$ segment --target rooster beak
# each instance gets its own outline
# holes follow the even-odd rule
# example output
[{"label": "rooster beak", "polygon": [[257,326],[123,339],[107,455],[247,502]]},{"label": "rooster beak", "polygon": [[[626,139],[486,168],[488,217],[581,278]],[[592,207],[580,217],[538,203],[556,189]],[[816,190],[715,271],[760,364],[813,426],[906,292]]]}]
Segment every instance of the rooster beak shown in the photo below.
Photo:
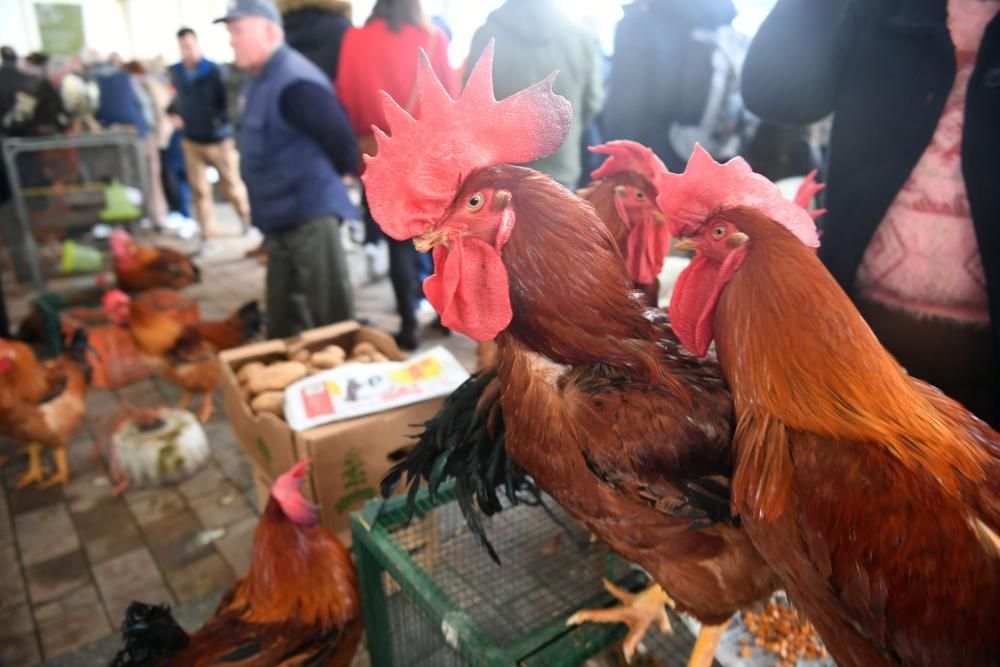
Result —
[{"label": "rooster beak", "polygon": [[727,240],[727,245],[734,249],[738,248],[743,245],[749,240],[749,236],[747,234],[740,232],[733,232]]},{"label": "rooster beak", "polygon": [[697,241],[691,238],[685,238],[678,238],[675,243],[675,249],[679,251],[688,252],[692,252],[697,251],[699,246]]},{"label": "rooster beak", "polygon": [[659,211],[655,211],[653,214],[654,220],[656,224],[662,224],[666,223],[666,217],[663,213]]},{"label": "rooster beak", "polygon": [[427,232],[420,236],[413,239],[414,245],[418,252],[425,253],[448,239],[448,229],[435,229]]}]

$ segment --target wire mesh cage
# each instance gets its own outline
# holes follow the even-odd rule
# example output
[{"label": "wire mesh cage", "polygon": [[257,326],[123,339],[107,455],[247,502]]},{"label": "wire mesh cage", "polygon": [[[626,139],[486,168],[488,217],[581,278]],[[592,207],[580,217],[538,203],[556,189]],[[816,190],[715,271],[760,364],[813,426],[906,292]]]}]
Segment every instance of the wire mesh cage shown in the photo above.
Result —
[{"label": "wire mesh cage", "polygon": [[[127,132],[101,132],[103,133],[29,138],[9,138],[3,141],[3,157],[10,184],[16,220],[2,230],[19,275],[28,271],[37,289],[44,288],[44,277],[36,242],[46,242],[63,236],[67,230],[90,227],[102,221],[101,215],[106,205],[106,189],[109,184],[116,182],[145,194],[149,192],[147,157],[142,144],[135,134]],[[144,215],[143,207],[137,207],[135,220]]]},{"label": "wire mesh cage", "polygon": [[[566,619],[581,608],[609,606],[615,602],[602,588],[602,576],[629,590],[639,590],[648,582],[644,573],[614,555],[549,500],[544,507],[519,505],[486,520],[487,532],[503,563],[497,567],[469,530],[450,491],[440,494],[435,507],[422,490],[417,500],[418,516],[406,526],[403,498],[390,499],[379,514],[382,501],[373,501],[352,517],[352,531],[371,659],[374,667],[419,666],[581,665],[606,650],[608,658],[593,664],[616,665],[618,650],[607,650],[618,645],[626,632],[622,624],[566,627]],[[682,622],[673,617],[674,634],[662,635],[653,629],[644,641],[645,651],[636,664],[650,666],[685,666],[694,639]]]}]

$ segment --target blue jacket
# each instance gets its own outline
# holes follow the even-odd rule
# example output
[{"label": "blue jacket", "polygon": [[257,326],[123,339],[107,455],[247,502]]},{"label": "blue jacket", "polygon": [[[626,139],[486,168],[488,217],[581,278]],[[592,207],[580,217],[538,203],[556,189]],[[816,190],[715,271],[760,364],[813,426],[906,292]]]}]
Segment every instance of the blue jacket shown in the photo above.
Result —
[{"label": "blue jacket", "polygon": [[[880,222],[932,138],[956,75],[956,58],[947,25],[947,3],[941,0],[780,0],[756,36],[744,63],[743,94],[749,110],[772,121],[799,125],[818,121],[833,112],[825,206],[829,212],[819,220],[824,230],[819,256],[833,275],[850,295],[862,258]],[[1000,13],[985,29],[973,75],[967,88],[961,157],[969,202],[986,279],[996,354],[1000,358],[1000,103]]]},{"label": "blue jacket", "polygon": [[245,93],[246,102],[240,125],[241,173],[248,189],[253,222],[262,232],[267,233],[303,224],[320,217],[333,216],[356,219],[358,214],[334,165],[318,143],[289,124],[280,111],[280,96],[288,86],[303,80],[323,86],[333,93],[330,81],[314,64],[288,46],[282,46],[274,54],[258,76],[251,78]]},{"label": "blue jacket", "polygon": [[99,71],[96,76],[100,99],[98,109],[94,116],[104,127],[114,124],[134,125],[139,136],[144,137],[148,135],[150,127],[143,114],[141,104],[133,87],[130,73],[119,68],[115,67]]},{"label": "blue jacket", "polygon": [[227,113],[226,94],[220,68],[213,62],[203,58],[193,72],[188,72],[182,62],[171,66],[169,71],[171,81],[177,91],[177,106],[184,123],[184,137],[198,143],[214,143],[228,138],[233,132]]}]

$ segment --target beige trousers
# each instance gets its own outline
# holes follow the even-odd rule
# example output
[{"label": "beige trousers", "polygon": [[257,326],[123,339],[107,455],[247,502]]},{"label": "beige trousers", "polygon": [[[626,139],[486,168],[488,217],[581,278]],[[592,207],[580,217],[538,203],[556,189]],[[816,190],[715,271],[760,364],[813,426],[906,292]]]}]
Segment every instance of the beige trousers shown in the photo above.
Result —
[{"label": "beige trousers", "polygon": [[142,142],[147,156],[149,181],[149,211],[152,222],[158,227],[162,226],[167,215],[168,208],[162,184],[160,154],[154,133],[151,132]]},{"label": "beige trousers", "polygon": [[207,177],[206,170],[208,166],[214,167],[218,172],[223,193],[234,207],[244,224],[249,223],[250,215],[247,192],[239,171],[239,155],[232,139],[228,138],[219,142],[206,144],[197,143],[184,139],[182,143],[188,178],[192,191],[196,218],[201,226],[203,238],[211,238],[215,233],[212,187]]}]

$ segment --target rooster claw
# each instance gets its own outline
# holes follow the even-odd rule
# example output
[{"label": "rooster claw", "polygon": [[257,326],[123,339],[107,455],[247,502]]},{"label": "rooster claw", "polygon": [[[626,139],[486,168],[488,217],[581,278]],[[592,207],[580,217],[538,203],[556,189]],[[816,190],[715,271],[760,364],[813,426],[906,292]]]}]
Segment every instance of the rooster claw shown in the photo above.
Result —
[{"label": "rooster claw", "polygon": [[29,486],[34,483],[41,485],[44,481],[47,472],[43,467],[36,470],[30,470],[19,476],[17,479],[15,487],[17,490],[21,490]]},{"label": "rooster claw", "polygon": [[204,423],[208,422],[214,412],[214,406],[212,398],[212,394],[209,392],[203,395],[202,405],[198,412],[197,416],[200,422]]},{"label": "rooster claw", "polygon": [[43,489],[47,489],[57,485],[66,486],[70,480],[69,468],[67,454],[65,449],[59,449],[54,452],[54,456],[56,463],[56,472],[43,481],[39,481],[39,488]]},{"label": "rooster claw", "polygon": [[38,482],[38,488],[43,490],[51,488],[57,485],[65,486],[70,482],[68,474],[57,472],[45,479]]},{"label": "rooster claw", "polygon": [[113,488],[111,492],[112,497],[120,497],[130,487],[131,479],[126,473],[122,477]]},{"label": "rooster claw", "polygon": [[16,490],[21,490],[34,483],[40,484],[44,481],[47,471],[42,462],[41,457],[42,446],[33,444],[22,449],[29,455],[29,463],[28,470],[17,478],[16,485]]},{"label": "rooster claw", "polygon": [[674,606],[674,602],[659,585],[654,584],[637,594],[624,590],[605,579],[604,588],[623,604],[619,607],[576,611],[567,621],[567,625],[577,625],[585,622],[606,623],[624,623],[629,629],[622,647],[626,662],[630,663],[639,644],[653,623],[665,634],[672,633],[672,627],[664,605]]}]

